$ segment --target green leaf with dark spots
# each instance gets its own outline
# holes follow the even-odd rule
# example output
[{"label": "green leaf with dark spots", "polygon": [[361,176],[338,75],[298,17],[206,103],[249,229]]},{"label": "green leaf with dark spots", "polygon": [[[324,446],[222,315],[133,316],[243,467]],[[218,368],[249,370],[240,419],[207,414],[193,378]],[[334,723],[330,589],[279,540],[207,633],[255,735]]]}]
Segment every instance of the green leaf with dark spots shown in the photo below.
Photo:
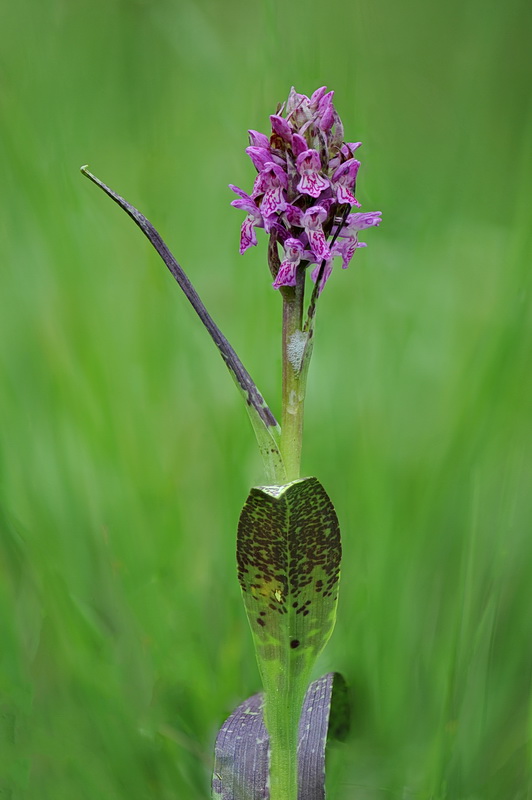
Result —
[{"label": "green leaf with dark spots", "polygon": [[317,478],[305,478],[286,485],[252,489],[240,517],[237,546],[238,573],[265,692],[265,719],[271,742],[271,798],[295,797],[297,729],[302,705],[315,661],[333,632],[336,614],[341,547],[339,526],[334,507]]}]

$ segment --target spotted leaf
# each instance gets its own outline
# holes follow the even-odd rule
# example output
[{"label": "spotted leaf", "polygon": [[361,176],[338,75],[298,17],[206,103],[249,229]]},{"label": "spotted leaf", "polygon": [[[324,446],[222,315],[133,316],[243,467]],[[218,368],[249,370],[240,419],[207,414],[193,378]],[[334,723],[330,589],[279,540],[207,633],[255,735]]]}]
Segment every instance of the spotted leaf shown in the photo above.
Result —
[{"label": "spotted leaf", "polygon": [[[316,659],[331,635],[335,622],[341,552],[339,525],[333,505],[318,479],[310,477],[281,486],[261,487],[252,489],[240,517],[237,542],[238,575],[251,628],[265,693],[264,717],[270,738],[272,797],[292,796],[297,778],[297,732],[302,705]],[[276,780],[285,782],[277,787]]]}]

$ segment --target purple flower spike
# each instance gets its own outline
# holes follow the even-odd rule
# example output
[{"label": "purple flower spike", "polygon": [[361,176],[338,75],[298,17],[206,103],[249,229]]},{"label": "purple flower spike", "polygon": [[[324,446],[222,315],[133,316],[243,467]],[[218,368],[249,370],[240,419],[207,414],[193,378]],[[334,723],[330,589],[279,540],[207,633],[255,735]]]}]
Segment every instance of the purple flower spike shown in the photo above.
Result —
[{"label": "purple flower spike", "polygon": [[304,249],[303,244],[297,239],[289,238],[284,242],[285,257],[280,266],[279,271],[272,286],[276,289],[282,286],[296,286],[296,271],[301,259]]},{"label": "purple flower spike", "polygon": [[360,206],[353,193],[360,162],[355,159],[351,159],[338,167],[333,174],[332,179],[332,186],[336,193],[337,200],[339,204],[346,204]]},{"label": "purple flower spike", "polygon": [[[270,237],[271,247],[284,246],[284,256],[274,282],[274,287],[294,286],[299,262],[317,264],[310,277],[316,282],[321,268],[320,292],[331,274],[334,257],[341,258],[342,268],[346,268],[357,249],[367,245],[358,241],[359,231],[380,225],[381,212],[356,212],[360,204],[354,195],[360,163],[354,155],[362,143],[344,141],[344,127],[334,105],[334,93],[322,85],[309,96],[299,93],[292,87],[287,100],[270,118],[272,133],[271,137],[254,130],[249,131],[249,145],[246,151],[258,173],[250,196],[235,186],[230,187],[240,196],[232,204],[248,214],[242,224],[240,253],[256,243],[256,228],[262,228]],[[269,250],[270,267],[277,262]]]},{"label": "purple flower spike", "polygon": [[310,149],[298,155],[296,163],[297,170],[301,176],[301,180],[297,183],[297,190],[312,197],[317,198],[325,190],[330,186],[329,180],[324,177],[320,174],[321,164],[319,153],[316,150]]}]

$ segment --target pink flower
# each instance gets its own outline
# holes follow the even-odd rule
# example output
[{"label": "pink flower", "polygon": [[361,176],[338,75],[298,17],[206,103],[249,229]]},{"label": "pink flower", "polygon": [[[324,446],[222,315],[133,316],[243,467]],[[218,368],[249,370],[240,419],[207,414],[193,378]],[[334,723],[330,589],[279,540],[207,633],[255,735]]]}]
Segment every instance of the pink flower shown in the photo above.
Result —
[{"label": "pink flower", "polygon": [[378,211],[373,212],[362,212],[349,214],[343,227],[340,233],[340,237],[351,236],[362,230],[374,226],[379,226],[381,221],[381,216],[382,212]]},{"label": "pink flower", "polygon": [[268,217],[280,211],[283,211],[286,205],[285,191],[287,187],[287,176],[283,169],[278,165],[272,162],[268,162],[257,177],[253,188],[252,197],[254,198],[263,195],[260,205],[260,210],[264,218]]},{"label": "pink flower", "polygon": [[251,246],[257,246],[257,241],[254,227],[264,227],[264,220],[255,202],[250,196],[234,185],[230,184],[230,188],[241,198],[231,202],[232,206],[249,212],[242,224],[241,229],[240,246],[239,251],[241,255]]},{"label": "pink flower", "polygon": [[309,149],[297,156],[296,165],[297,170],[301,177],[297,185],[297,190],[312,197],[316,198],[329,187],[330,181],[320,174],[321,168],[321,163],[319,153],[315,150]]},{"label": "pink flower", "polygon": [[353,192],[355,187],[358,170],[360,166],[360,162],[355,159],[350,159],[338,167],[332,175],[332,187],[335,192],[338,203],[343,204],[355,205],[360,208],[360,204],[356,199]]},{"label": "pink flower", "polygon": [[330,250],[325,237],[323,229],[323,223],[327,217],[327,211],[319,204],[308,209],[302,217],[302,223],[309,240],[309,244],[317,262],[330,258]]},{"label": "pink flower", "polygon": [[289,238],[284,242],[285,257],[281,263],[278,273],[272,286],[276,289],[282,286],[296,286],[296,271],[304,251],[304,245],[297,239]]}]

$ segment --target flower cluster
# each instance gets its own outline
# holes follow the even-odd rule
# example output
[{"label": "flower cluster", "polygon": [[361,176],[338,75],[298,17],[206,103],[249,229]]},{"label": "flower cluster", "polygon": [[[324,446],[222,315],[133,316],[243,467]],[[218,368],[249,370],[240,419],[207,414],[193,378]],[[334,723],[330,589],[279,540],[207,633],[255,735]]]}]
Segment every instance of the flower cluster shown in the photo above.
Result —
[{"label": "flower cluster", "polygon": [[231,205],[248,212],[241,229],[240,254],[257,243],[255,228],[262,228],[284,247],[284,257],[271,268],[275,275],[274,288],[296,285],[297,270],[315,264],[310,276],[315,282],[321,273],[320,292],[331,273],[333,258],[339,256],[345,270],[357,248],[367,246],[358,240],[358,231],[380,224],[381,212],[351,213],[352,207],[361,207],[354,194],[360,162],[353,156],[362,143],[345,143],[342,123],[333,104],[333,92],[322,86],[309,97],[297,93],[293,87],[286,103],[271,117],[272,133],[270,137],[253,130],[249,131],[250,146],[246,150],[258,172],[251,195],[233,185],[229,187],[239,196]]}]

